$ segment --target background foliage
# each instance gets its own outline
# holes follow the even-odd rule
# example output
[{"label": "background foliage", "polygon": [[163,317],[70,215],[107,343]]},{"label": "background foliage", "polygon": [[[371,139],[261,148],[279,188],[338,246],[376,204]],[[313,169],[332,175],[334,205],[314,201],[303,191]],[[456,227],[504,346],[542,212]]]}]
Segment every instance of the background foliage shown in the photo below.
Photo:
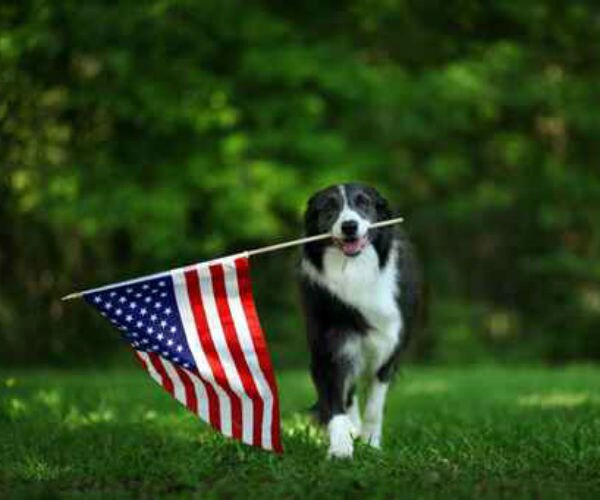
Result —
[{"label": "background foliage", "polygon": [[[330,183],[354,179],[376,184],[399,209],[422,254],[431,291],[430,327],[413,346],[412,356],[421,361],[471,361],[491,358],[559,361],[600,358],[600,108],[600,8],[596,2],[540,0],[513,2],[375,0],[282,2],[226,0],[145,0],[141,1],[4,0],[0,6],[0,361],[5,364],[109,363],[121,349],[95,314],[80,303],[61,304],[58,297],[74,289],[122,279],[299,235],[302,204],[311,192]],[[253,261],[258,305],[276,363],[289,365],[303,358],[303,337],[293,283],[293,256],[282,253]]]}]

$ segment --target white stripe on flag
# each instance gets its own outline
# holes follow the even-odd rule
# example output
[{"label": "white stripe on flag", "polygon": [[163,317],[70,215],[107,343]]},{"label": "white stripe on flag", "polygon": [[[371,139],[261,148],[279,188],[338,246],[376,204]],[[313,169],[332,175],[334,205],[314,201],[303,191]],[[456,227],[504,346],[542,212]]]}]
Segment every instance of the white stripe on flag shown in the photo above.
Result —
[{"label": "white stripe on flag", "polygon": [[273,395],[262,371],[257,355],[255,351],[246,316],[241,302],[236,270],[225,273],[225,284],[227,291],[228,300],[232,316],[241,346],[248,365],[251,372],[260,395],[264,403],[263,419],[261,423],[262,431],[262,445],[268,449],[272,449],[272,435],[271,431],[273,412]]},{"label": "white stripe on flag", "polygon": [[[196,396],[198,408],[198,415],[205,423],[210,423],[208,405],[208,396],[203,383],[196,375],[183,368],[179,369],[187,374],[193,386]],[[189,401],[187,401],[185,390],[185,385],[172,363],[160,357],[160,361],[173,383],[174,389],[174,395],[176,399],[189,408]],[[162,386],[162,377],[155,369],[147,353],[140,351],[135,352],[143,361],[151,377]]]},{"label": "white stripe on flag", "polygon": [[[209,266],[197,266],[196,269],[198,273],[202,299],[211,335],[220,360],[231,388],[240,398],[242,406],[242,420],[243,424],[242,435],[243,442],[253,445],[253,403],[246,392],[227,344],[215,298],[210,270]],[[226,276],[234,262],[225,263],[215,265],[221,265]]]},{"label": "white stripe on flag", "polygon": [[206,381],[211,384],[218,396],[220,409],[221,420],[221,432],[228,437],[232,437],[232,430],[231,403],[229,397],[215,380],[212,370],[200,343],[194,317],[191,309],[185,277],[185,270],[180,271],[176,271],[171,274],[174,284],[175,294],[178,308],[181,315],[185,333],[188,344],[199,372]]},{"label": "white stripe on flag", "polygon": [[161,375],[157,372],[149,357],[147,353],[142,351],[136,351],[136,353],[143,361],[148,372],[153,380],[154,380],[160,385],[164,387]]},{"label": "white stripe on flag", "polygon": [[191,381],[193,385],[195,392],[197,401],[198,409],[198,414],[202,420],[208,423],[210,422],[209,410],[208,405],[209,405],[207,392],[203,382],[199,379],[197,375],[193,374],[184,368],[179,368],[187,374]]},{"label": "white stripe on flag", "polygon": [[184,384],[179,375],[172,365],[168,360],[160,358],[160,362],[161,362],[167,374],[172,381],[174,389],[173,396],[184,405],[188,407],[188,402],[186,397],[185,388]]}]

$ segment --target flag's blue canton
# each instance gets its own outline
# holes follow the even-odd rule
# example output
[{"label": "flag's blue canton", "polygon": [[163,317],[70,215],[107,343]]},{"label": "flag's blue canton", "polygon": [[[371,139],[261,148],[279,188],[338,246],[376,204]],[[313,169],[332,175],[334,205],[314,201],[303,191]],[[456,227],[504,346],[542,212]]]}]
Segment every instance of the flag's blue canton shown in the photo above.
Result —
[{"label": "flag's blue canton", "polygon": [[122,331],[123,338],[137,350],[154,353],[188,369],[195,369],[196,367],[188,345],[176,301],[172,276],[165,276],[136,283],[112,288],[93,293],[85,294],[86,301],[97,308],[101,314]]}]

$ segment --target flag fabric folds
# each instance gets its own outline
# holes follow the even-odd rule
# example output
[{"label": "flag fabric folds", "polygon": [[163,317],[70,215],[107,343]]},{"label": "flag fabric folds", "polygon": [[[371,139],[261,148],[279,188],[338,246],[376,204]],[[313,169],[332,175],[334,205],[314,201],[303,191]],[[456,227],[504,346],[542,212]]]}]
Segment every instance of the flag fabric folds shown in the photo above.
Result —
[{"label": "flag fabric folds", "polygon": [[270,358],[253,299],[247,253],[105,287],[85,293],[84,298],[122,332],[122,338],[132,346],[137,357],[150,376],[188,409],[221,433],[250,445],[281,453],[280,425],[278,392]]}]

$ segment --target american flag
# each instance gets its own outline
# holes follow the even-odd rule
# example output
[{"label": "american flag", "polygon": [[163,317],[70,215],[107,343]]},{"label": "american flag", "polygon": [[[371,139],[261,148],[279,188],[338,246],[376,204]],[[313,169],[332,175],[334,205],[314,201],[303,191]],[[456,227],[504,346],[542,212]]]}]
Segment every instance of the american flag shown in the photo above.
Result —
[{"label": "american flag", "polygon": [[253,299],[247,254],[242,254],[121,283],[84,293],[85,299],[122,332],[123,339],[130,344],[145,370],[158,383],[191,411],[224,435],[261,448],[281,452],[278,392],[269,355]]}]

